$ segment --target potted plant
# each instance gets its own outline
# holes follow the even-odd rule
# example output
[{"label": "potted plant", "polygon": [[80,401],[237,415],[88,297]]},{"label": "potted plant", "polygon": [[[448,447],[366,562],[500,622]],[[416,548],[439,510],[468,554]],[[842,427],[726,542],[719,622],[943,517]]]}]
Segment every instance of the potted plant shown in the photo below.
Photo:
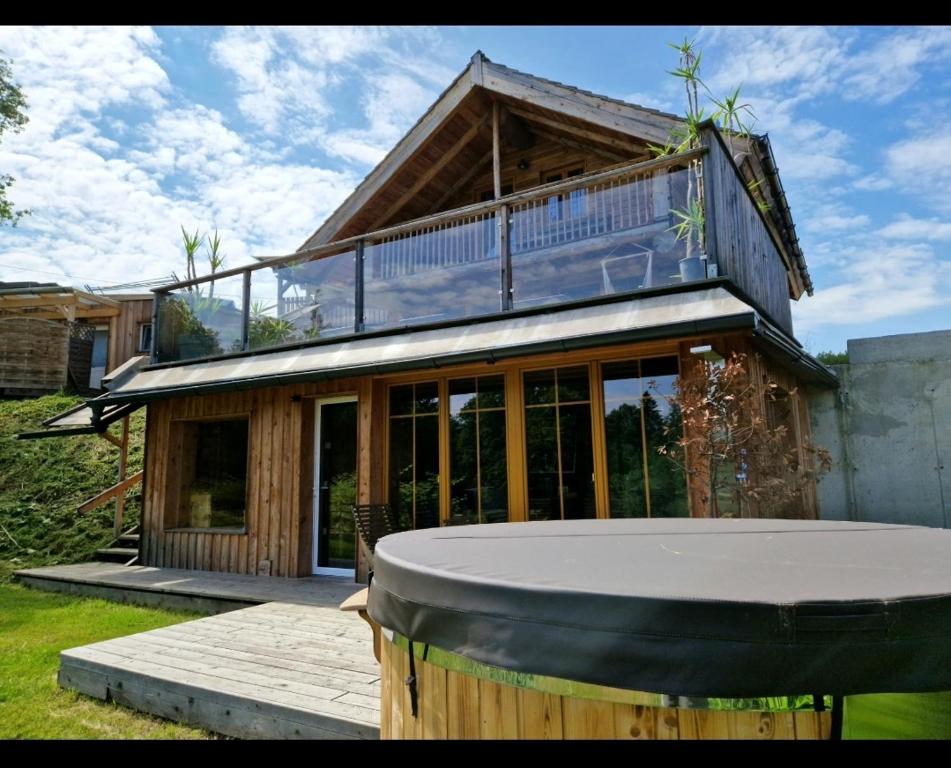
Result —
[{"label": "potted plant", "polygon": [[703,279],[707,276],[704,261],[699,255],[705,226],[704,210],[701,202],[695,198],[690,198],[685,210],[673,210],[672,214],[680,220],[671,229],[675,231],[677,241],[686,240],[686,256],[678,261],[681,281],[686,282]]}]

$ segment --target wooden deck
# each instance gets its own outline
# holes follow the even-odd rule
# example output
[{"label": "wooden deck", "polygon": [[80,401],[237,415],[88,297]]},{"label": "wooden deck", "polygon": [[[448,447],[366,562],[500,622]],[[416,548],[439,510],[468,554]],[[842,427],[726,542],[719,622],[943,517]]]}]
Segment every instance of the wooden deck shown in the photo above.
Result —
[{"label": "wooden deck", "polygon": [[355,615],[320,606],[273,602],[61,652],[59,685],[140,710],[228,735],[245,738],[368,739],[379,738],[380,668],[372,654],[371,629]]},{"label": "wooden deck", "polygon": [[18,580],[27,585],[86,595],[106,596],[123,601],[168,606],[181,598],[191,608],[217,614],[184,623],[63,651],[60,657],[59,685],[108,701],[231,736],[245,738],[372,739],[379,738],[380,668],[372,653],[372,632],[356,614],[338,611],[340,602],[364,586],[347,579],[319,577],[286,579],[93,563],[19,571]]},{"label": "wooden deck", "polygon": [[181,610],[193,610],[204,613],[217,613],[274,601],[305,604],[336,608],[344,600],[365,586],[347,578],[319,576],[300,578],[266,577],[201,571],[92,562],[77,564],[26,569],[15,572],[16,579],[25,585],[37,588],[130,603]]}]

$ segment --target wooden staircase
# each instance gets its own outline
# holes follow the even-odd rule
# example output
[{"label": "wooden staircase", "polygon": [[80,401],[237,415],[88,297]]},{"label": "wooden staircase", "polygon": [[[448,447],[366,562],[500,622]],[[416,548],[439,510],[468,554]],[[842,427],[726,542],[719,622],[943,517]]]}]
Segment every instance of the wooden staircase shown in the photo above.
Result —
[{"label": "wooden staircase", "polygon": [[110,562],[121,563],[128,566],[135,564],[139,556],[139,527],[136,525],[120,534],[109,546],[97,550],[95,560],[101,562]]}]

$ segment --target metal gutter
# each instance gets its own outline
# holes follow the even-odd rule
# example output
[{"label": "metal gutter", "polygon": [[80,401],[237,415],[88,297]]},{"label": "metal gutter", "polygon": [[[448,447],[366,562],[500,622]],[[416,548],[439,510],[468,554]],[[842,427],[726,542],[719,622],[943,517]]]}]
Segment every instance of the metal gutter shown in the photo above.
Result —
[{"label": "metal gutter", "polygon": [[753,335],[768,343],[775,356],[779,357],[788,365],[808,379],[835,388],[840,387],[840,382],[834,371],[817,360],[800,347],[793,345],[785,334],[760,318],[753,329]]}]

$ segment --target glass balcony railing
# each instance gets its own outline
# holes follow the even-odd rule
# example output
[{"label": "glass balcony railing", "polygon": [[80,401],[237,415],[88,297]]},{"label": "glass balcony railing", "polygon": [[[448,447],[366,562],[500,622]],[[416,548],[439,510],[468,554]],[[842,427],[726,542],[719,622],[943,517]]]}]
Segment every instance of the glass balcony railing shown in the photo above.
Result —
[{"label": "glass balcony railing", "polygon": [[248,322],[248,349],[252,350],[333,336],[353,332],[355,324],[356,270],[355,264],[356,252],[352,248],[317,259],[300,259],[269,269],[259,269],[250,273],[250,306]]},{"label": "glass balcony railing", "polygon": [[688,187],[702,149],[687,153],[580,177],[401,225],[282,258],[159,289],[154,362],[174,362],[373,331],[430,324],[668,285],[705,277],[698,253],[688,253],[688,237],[678,237],[678,212],[687,210]]}]

